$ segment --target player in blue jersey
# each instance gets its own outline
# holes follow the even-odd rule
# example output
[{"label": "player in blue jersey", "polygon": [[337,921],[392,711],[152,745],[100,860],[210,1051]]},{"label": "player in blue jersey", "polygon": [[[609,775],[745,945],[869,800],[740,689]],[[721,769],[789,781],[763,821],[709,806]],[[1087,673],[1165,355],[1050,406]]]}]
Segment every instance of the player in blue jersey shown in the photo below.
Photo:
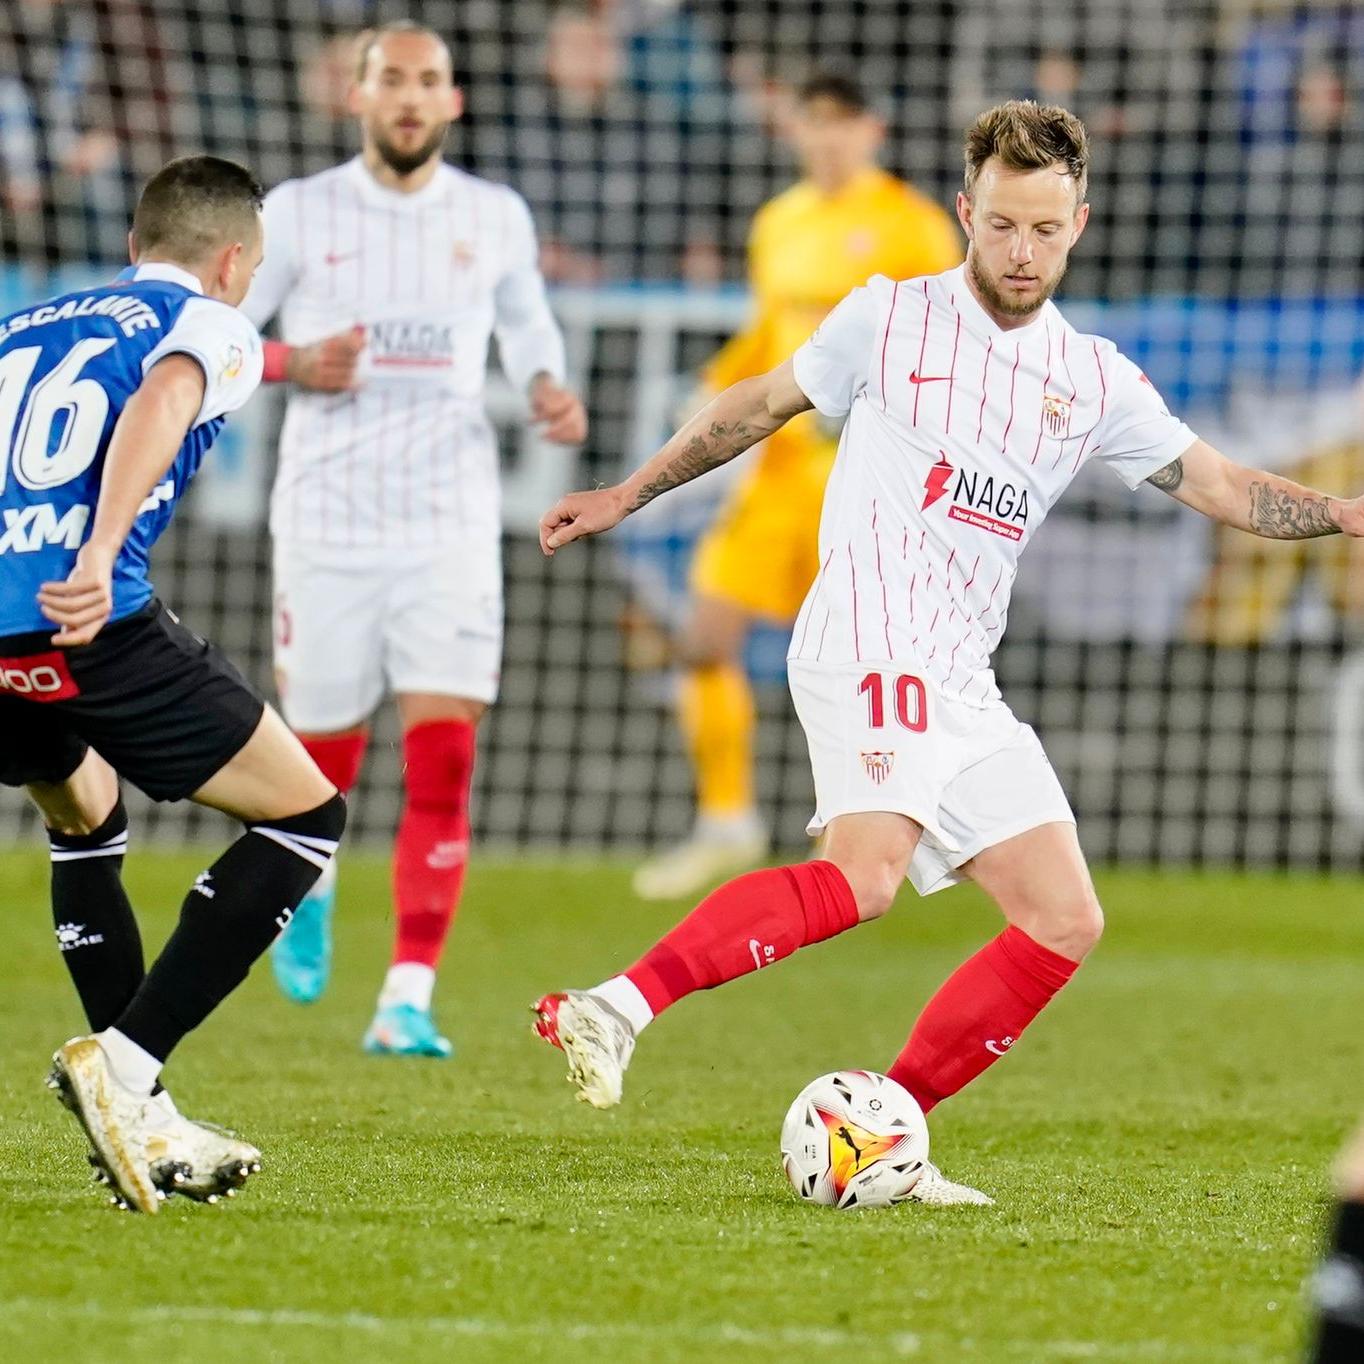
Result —
[{"label": "player in blue jersey", "polygon": [[[260,188],[243,167],[214,157],[189,157],[165,166],[142,191],[129,241],[132,265],[111,284],[73,293],[0,319],[0,783],[26,786],[50,832],[58,939],[92,1028],[57,1051],[50,1081],[83,1126],[119,1202],[150,1213],[171,1189],[208,1199],[234,1188],[260,1162],[256,1148],[182,1118],[158,1082],[165,1058],[245,977],[330,860],[344,827],[344,803],[281,720],[217,650],[184,627],[155,597],[148,576],[148,553],[230,411],[242,405],[259,383],[262,363],[259,335],[237,308],[261,259]],[[242,819],[247,830],[189,889],[176,930],[145,974],[137,927],[118,876],[127,827],[115,770],[156,800],[193,799]]]}]

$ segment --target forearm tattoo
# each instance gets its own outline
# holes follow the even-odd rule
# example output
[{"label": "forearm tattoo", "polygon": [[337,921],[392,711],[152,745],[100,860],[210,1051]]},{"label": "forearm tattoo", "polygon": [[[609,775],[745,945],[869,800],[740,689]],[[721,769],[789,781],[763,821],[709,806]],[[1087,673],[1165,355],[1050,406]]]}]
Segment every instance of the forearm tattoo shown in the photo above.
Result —
[{"label": "forearm tattoo", "polygon": [[1253,480],[1249,485],[1250,506],[1249,527],[1256,534],[1270,538],[1292,539],[1309,538],[1338,533],[1339,529],[1331,499],[1291,485],[1275,484]]},{"label": "forearm tattoo", "polygon": [[1147,482],[1164,492],[1172,494],[1181,485],[1184,475],[1183,462],[1181,457],[1176,459],[1148,477]]},{"label": "forearm tattoo", "polygon": [[753,430],[746,422],[711,422],[707,431],[692,437],[680,453],[671,460],[661,474],[641,487],[629,508],[631,512],[637,511],[660,494],[687,482],[725,463],[761,438],[761,432]]}]

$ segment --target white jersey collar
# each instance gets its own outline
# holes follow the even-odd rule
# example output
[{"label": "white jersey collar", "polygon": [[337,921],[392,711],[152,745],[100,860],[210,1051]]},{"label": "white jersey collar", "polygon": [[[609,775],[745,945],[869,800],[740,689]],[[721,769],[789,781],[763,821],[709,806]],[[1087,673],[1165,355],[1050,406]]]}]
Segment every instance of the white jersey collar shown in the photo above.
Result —
[{"label": "white jersey collar", "polygon": [[203,285],[195,275],[182,267],[166,262],[148,262],[135,266],[131,277],[135,280],[156,280],[178,284],[198,294],[204,294]]},{"label": "white jersey collar", "polygon": [[363,196],[371,202],[392,209],[404,209],[415,210],[442,197],[445,192],[450,171],[448,164],[442,162],[429,182],[419,190],[409,193],[389,189],[378,182],[365,165],[362,156],[355,156],[346,166],[347,171]]},{"label": "white jersey collar", "polygon": [[1020,338],[1027,336],[1042,323],[1054,305],[1050,299],[1038,309],[1031,320],[1023,326],[1006,329],[1000,326],[980,304],[968,283],[965,262],[948,273],[947,278],[952,281],[951,287],[957,296],[957,309],[978,320],[990,335]]}]

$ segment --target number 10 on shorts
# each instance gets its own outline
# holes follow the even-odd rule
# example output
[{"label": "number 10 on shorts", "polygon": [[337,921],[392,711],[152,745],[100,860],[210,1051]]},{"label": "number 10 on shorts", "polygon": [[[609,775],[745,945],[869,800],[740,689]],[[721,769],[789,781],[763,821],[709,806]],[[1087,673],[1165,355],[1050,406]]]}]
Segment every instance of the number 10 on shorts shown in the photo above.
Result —
[{"label": "number 10 on shorts", "polygon": [[[895,677],[891,683],[895,720],[902,728],[915,733],[923,733],[927,726],[927,698],[924,683],[918,677],[903,674]],[[885,697],[887,678],[878,672],[868,672],[858,687],[859,694],[867,697],[870,729],[881,729],[885,727]]]}]

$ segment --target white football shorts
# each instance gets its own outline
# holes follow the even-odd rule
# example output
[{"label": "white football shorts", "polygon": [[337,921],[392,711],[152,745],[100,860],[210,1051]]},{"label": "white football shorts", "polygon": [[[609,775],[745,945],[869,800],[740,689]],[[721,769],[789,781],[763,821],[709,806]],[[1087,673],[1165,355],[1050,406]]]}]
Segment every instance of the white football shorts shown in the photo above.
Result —
[{"label": "white football shorts", "polygon": [[491,703],[497,696],[502,650],[503,614],[500,540],[495,530],[459,538],[447,545],[406,548],[361,549],[274,542],[274,659],[283,713],[291,726],[304,733],[324,733],[354,727],[372,714],[385,692],[447,695]]},{"label": "white football shorts", "polygon": [[835,817],[849,813],[883,811],[904,814],[924,828],[907,876],[920,894],[928,894],[965,880],[956,870],[982,850],[1046,823],[1075,821],[1068,800],[1035,732],[1001,702],[984,709],[944,698],[929,680],[900,671],[897,664],[822,665],[794,661],[788,662],[789,687],[808,743],[816,793],[816,810],[807,831],[816,835]]}]

